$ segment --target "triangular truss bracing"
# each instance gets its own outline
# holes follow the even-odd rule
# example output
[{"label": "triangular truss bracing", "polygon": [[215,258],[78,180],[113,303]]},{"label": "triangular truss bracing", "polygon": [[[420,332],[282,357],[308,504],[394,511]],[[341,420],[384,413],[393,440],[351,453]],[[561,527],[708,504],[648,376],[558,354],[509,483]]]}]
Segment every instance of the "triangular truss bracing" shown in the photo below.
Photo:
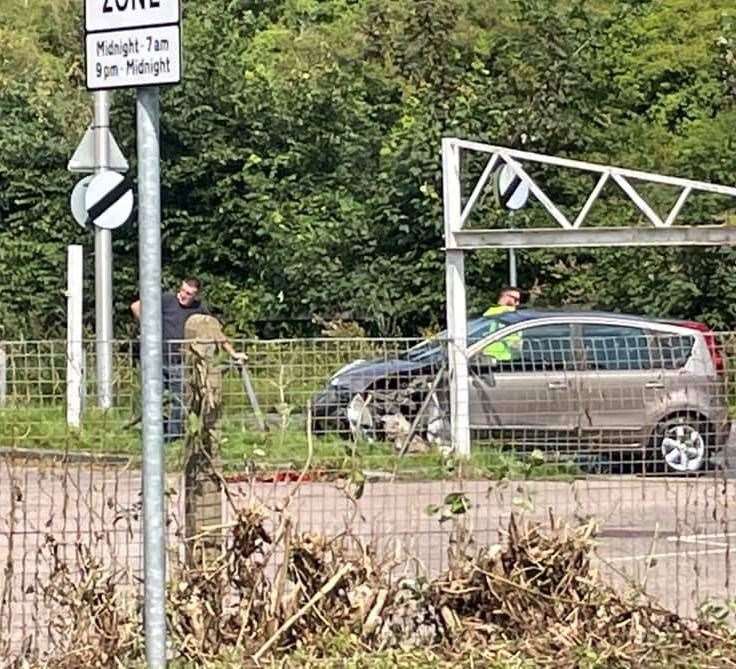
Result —
[{"label": "triangular truss bracing", "polygon": [[[678,226],[678,217],[689,196],[695,192],[709,193],[736,198],[736,188],[699,181],[562,158],[458,139],[444,139],[443,144],[443,162],[445,170],[445,215],[447,248],[540,247],[716,245],[736,245],[736,227],[721,225]],[[475,206],[495,171],[503,165],[507,166],[529,190],[556,225],[550,228],[469,230],[465,226]],[[525,166],[530,163],[551,165],[565,169],[597,174],[598,178],[577,216],[572,220],[555,204],[550,196],[530,175]],[[615,183],[651,225],[625,228],[607,227],[585,228],[585,221],[608,181]],[[482,173],[463,206],[460,191],[460,155],[462,151],[486,154],[488,158]],[[674,187],[678,190],[678,196],[665,218],[661,217],[642,194],[633,186],[632,181]]]}]

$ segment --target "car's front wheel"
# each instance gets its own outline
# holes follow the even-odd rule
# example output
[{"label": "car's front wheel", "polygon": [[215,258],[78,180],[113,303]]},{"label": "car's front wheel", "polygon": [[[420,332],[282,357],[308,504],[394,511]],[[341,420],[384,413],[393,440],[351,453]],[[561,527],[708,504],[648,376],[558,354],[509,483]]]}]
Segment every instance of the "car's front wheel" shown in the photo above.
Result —
[{"label": "car's front wheel", "polygon": [[657,469],[680,474],[686,474],[700,471],[706,468],[708,461],[709,451],[707,423],[695,416],[687,415],[682,415],[667,419],[659,424],[654,437],[655,441],[652,455],[656,458],[655,463],[662,465]]}]

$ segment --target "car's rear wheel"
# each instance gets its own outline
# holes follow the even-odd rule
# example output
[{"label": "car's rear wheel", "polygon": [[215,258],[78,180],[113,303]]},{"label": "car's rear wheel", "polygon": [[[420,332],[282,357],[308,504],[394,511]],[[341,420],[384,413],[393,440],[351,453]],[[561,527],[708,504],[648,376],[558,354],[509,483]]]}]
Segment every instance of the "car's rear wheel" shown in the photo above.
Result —
[{"label": "car's rear wheel", "polygon": [[683,474],[698,472],[706,469],[709,459],[709,436],[707,422],[697,416],[688,414],[675,416],[662,421],[655,431],[653,448],[651,450],[654,460],[655,468],[659,471]]}]

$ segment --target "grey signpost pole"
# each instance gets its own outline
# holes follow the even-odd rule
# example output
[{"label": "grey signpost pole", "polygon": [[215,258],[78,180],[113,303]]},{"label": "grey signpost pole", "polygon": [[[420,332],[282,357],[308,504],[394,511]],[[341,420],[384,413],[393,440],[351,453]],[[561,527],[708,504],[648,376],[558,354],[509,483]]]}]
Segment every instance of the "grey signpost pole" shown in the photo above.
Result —
[{"label": "grey signpost pole", "polygon": [[508,256],[509,286],[517,287],[517,264],[516,251],[514,248],[510,248],[508,252]]},{"label": "grey signpost pole", "polygon": [[[159,86],[181,82],[181,8],[179,0],[144,3],[85,0],[85,64],[87,89],[98,91],[120,88],[135,88],[137,92],[136,110],[137,124],[140,314],[141,327],[143,490],[144,606],[145,649],[148,668],[159,669],[166,667],[166,621],[165,608],[166,574],[165,477],[163,441],[162,398],[161,227],[159,116]],[[84,199],[87,212],[98,229],[121,224],[132,208],[133,198],[125,195],[126,183],[103,176],[90,180]],[[99,98],[100,121],[96,118],[95,133],[108,125],[106,99]],[[98,374],[109,394],[109,376],[98,358]],[[110,330],[106,341],[111,345],[112,328],[110,315]],[[102,241],[105,231],[96,230]],[[104,283],[104,290],[111,290],[111,284]],[[120,45],[130,45],[130,53]],[[111,299],[100,302],[112,305]]]},{"label": "grey signpost pole", "polygon": [[166,666],[165,572],[165,543],[164,470],[162,416],[162,354],[160,193],[159,146],[159,91],[157,87],[137,89],[137,146],[138,168],[139,244],[139,264],[141,311],[141,354],[143,385],[142,391],[144,552],[145,602],[144,608],[146,657],[149,667],[157,669]]},{"label": "grey signpost pole", "polygon": [[[107,409],[112,406],[112,352],[113,330],[112,297],[112,231],[95,226],[95,308],[97,401],[100,408]],[[96,91],[94,98],[95,174],[109,169],[110,160],[109,133],[109,99],[110,95],[108,91]]]}]

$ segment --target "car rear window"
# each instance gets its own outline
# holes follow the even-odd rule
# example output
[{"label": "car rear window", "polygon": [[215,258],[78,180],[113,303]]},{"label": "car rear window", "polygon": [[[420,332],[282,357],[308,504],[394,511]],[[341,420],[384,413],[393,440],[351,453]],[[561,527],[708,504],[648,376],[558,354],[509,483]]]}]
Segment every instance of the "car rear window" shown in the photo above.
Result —
[{"label": "car rear window", "polygon": [[661,369],[679,369],[686,364],[692,352],[694,344],[694,336],[653,332],[636,327],[601,325],[583,325],[582,332],[587,368],[601,370],[638,370]]},{"label": "car rear window", "polygon": [[695,338],[691,335],[665,334],[655,333],[651,340],[651,347],[652,361],[655,368],[662,369],[678,369],[683,367],[689,359],[693,349]]}]

